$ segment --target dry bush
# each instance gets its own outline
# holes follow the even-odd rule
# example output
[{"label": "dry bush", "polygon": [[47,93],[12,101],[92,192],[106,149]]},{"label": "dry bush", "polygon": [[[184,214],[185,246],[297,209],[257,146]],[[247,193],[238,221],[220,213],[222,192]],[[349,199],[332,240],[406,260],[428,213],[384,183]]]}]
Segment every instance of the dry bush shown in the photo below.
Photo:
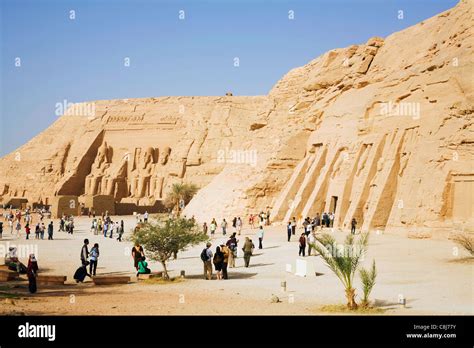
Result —
[{"label": "dry bush", "polygon": [[451,239],[457,244],[462,247],[466,250],[472,255],[470,256],[474,256],[474,235],[470,233],[457,233],[456,235],[455,233]]}]

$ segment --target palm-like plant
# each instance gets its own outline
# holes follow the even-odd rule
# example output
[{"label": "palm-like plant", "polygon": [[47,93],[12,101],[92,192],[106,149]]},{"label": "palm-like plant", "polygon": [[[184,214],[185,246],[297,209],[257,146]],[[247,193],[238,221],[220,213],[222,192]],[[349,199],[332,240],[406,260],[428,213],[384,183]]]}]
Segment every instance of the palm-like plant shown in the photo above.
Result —
[{"label": "palm-like plant", "polygon": [[457,233],[459,234],[455,234],[452,238],[453,241],[468,251],[471,255],[472,256],[474,256],[474,236],[473,234],[465,233]]},{"label": "palm-like plant", "polygon": [[345,288],[345,293],[347,300],[347,305],[349,309],[357,309],[358,306],[355,300],[356,293],[353,284],[356,271],[367,249],[368,243],[368,233],[366,233],[361,235],[357,242],[353,235],[349,234],[346,238],[343,244],[338,246],[333,236],[329,234],[323,234],[317,238],[317,242],[313,244],[314,249],[316,249],[329,268],[333,271],[343,284]]},{"label": "palm-like plant", "polygon": [[180,214],[180,201],[183,200],[187,204],[192,198],[198,190],[197,186],[193,184],[178,183],[173,184],[169,193],[167,197],[167,205],[175,208],[178,217]]},{"label": "palm-like plant", "polygon": [[363,287],[363,292],[364,296],[361,304],[364,307],[368,307],[369,303],[369,296],[372,289],[375,284],[376,276],[377,276],[375,260],[374,259],[371,269],[369,270],[362,268],[359,273],[361,278],[361,280]]}]

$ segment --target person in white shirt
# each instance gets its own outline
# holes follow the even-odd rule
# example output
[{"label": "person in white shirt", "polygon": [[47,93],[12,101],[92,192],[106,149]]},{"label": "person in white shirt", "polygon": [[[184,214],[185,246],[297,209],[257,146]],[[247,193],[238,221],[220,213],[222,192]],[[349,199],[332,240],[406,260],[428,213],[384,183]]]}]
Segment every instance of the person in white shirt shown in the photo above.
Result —
[{"label": "person in white shirt", "polygon": [[236,227],[238,235],[242,234],[241,233],[242,226],[242,222],[240,217],[238,217],[236,223]]},{"label": "person in white shirt", "polygon": [[312,247],[316,240],[314,233],[310,233],[308,236],[307,240],[308,248],[308,256],[311,256]]},{"label": "person in white shirt", "polygon": [[259,230],[257,234],[257,236],[259,240],[259,249],[263,249],[263,243],[262,245],[264,234],[263,226],[260,226]]}]

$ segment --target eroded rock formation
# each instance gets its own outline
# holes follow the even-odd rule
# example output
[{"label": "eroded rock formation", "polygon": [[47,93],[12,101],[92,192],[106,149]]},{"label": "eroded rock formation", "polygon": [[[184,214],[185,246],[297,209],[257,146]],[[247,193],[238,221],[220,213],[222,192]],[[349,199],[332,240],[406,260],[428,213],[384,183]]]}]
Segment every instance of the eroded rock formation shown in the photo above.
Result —
[{"label": "eroded rock formation", "polygon": [[330,51],[302,67],[293,69],[276,84],[267,96],[249,97],[172,97],[101,101],[95,102],[94,116],[80,115],[80,106],[62,116],[48,129],[14,152],[0,159],[0,196],[4,203],[12,197],[26,197],[31,202],[51,202],[53,195],[111,195],[118,202],[130,202],[140,205],[151,205],[164,198],[171,185],[176,182],[191,182],[202,188],[186,208],[185,213],[200,220],[233,216],[271,209],[273,221],[286,221],[292,217],[309,216],[326,211],[335,211],[335,226],[347,226],[354,216],[363,229],[444,228],[458,224],[464,228],[472,228],[473,218],[474,159],[473,90],[472,1],[461,1],[455,8],[384,39],[375,37],[363,44]]}]

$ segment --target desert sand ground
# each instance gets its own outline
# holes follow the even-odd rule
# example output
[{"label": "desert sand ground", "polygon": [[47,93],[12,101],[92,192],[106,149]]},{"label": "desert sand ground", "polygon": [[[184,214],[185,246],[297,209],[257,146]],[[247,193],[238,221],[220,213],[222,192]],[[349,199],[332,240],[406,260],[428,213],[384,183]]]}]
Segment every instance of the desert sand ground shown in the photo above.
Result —
[{"label": "desert sand ground", "polygon": [[[180,253],[177,260],[169,262],[170,276],[177,277],[183,269],[187,277],[166,284],[143,281],[137,282],[130,253],[132,245],[129,241],[119,242],[113,239],[93,235],[90,231],[90,219],[86,217],[75,218],[76,227],[73,236],[63,232],[55,232],[54,241],[26,239],[23,230],[20,239],[11,234],[6,227],[0,245],[2,252],[12,245],[28,245],[36,250],[40,271],[46,274],[67,275],[68,279],[64,287],[40,287],[34,296],[28,293],[26,280],[0,284],[1,290],[16,294],[16,298],[1,299],[0,314],[51,315],[226,315],[303,315],[328,314],[320,310],[323,305],[345,304],[344,291],[341,283],[318,256],[305,257],[309,264],[310,275],[302,277],[286,272],[286,264],[292,264],[294,269],[298,253],[297,236],[303,231],[299,230],[290,242],[286,242],[286,226],[270,226],[265,229],[264,248],[255,252],[249,268],[243,267],[243,259],[238,257],[235,269],[229,269],[229,280],[204,280],[202,273],[203,267],[199,255],[204,245],[199,245]],[[369,249],[363,264],[366,268],[376,259],[378,274],[377,281],[370,298],[389,315],[436,314],[474,314],[474,294],[473,290],[474,264],[463,249],[456,255],[453,241],[437,239],[410,239],[405,235],[378,234],[374,232],[370,237]],[[80,265],[79,256],[84,237],[100,244],[100,255],[97,274],[124,274],[132,276],[132,283],[118,286],[95,286],[88,277],[84,284],[76,284],[72,278],[74,271]],[[125,221],[126,237],[136,223],[134,216],[116,217]],[[256,231],[245,226],[239,239],[241,244],[247,235],[257,242]],[[213,247],[227,238],[218,233],[213,239]],[[408,300],[404,308],[397,304],[400,293]],[[341,241],[348,232],[331,231]],[[161,264],[150,263],[153,272],[161,270]],[[358,296],[363,293],[358,276],[356,282]],[[274,304],[270,300],[273,293],[282,301]],[[280,287],[281,280],[287,282],[287,291],[283,292]],[[59,221],[54,220],[56,231]]]}]

